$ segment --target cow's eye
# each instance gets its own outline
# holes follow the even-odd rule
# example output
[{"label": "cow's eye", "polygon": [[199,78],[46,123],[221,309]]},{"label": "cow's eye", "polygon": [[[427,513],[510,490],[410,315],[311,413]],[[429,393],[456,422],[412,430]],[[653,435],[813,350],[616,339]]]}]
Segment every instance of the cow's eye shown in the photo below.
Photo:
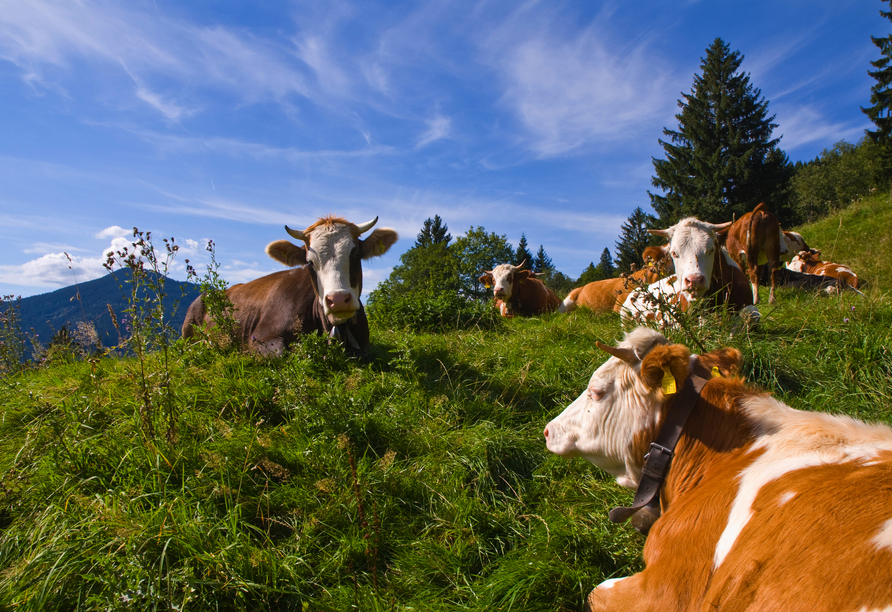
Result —
[{"label": "cow's eye", "polygon": [[601,388],[595,388],[593,387],[589,389],[589,396],[595,401],[600,401],[604,398],[605,394],[605,390]]},{"label": "cow's eye", "polygon": [[670,255],[674,258],[678,258],[678,253],[675,251],[671,251]]},{"label": "cow's eye", "polygon": [[307,262],[307,266],[311,268],[315,268],[315,265],[313,261],[312,260],[308,260]]}]

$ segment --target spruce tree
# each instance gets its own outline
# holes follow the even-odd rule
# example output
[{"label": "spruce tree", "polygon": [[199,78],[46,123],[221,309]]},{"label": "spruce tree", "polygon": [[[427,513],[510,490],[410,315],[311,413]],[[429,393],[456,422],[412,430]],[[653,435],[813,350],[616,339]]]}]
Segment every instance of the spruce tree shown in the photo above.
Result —
[{"label": "spruce tree", "polygon": [[420,232],[417,236],[414,247],[419,248],[424,248],[439,243],[444,242],[447,246],[452,237],[448,232],[448,227],[442,220],[439,215],[435,215],[435,217],[426,219]]},{"label": "spruce tree", "polygon": [[513,257],[512,264],[517,266],[524,262],[527,267],[531,266],[533,262],[533,255],[529,250],[527,240],[524,233],[522,233],[519,243]]},{"label": "spruce tree", "polygon": [[738,71],[743,59],[739,51],[732,52],[722,39],[717,37],[701,61],[702,74],[695,74],[692,90],[679,101],[678,130],[663,129],[669,141],[659,140],[667,159],[652,159],[656,173],[651,184],[663,191],[664,195],[649,193],[652,205],[665,227],[689,215],[710,222],[723,222],[746,213],[764,200],[772,210],[780,207],[786,175],[787,157],[776,147],[780,139],[772,138],[774,116],[768,116],[768,103],[751,83],[748,74]]},{"label": "spruce tree", "polygon": [[620,241],[616,242],[616,271],[623,273],[630,273],[633,263],[638,269],[643,265],[642,252],[651,242],[651,236],[646,230],[653,228],[656,222],[655,218],[638,207],[634,210],[625,223],[621,225]]},{"label": "spruce tree", "polygon": [[[871,87],[870,107],[861,109],[876,126],[875,130],[864,130],[872,142],[880,146],[882,169],[882,178],[887,180],[892,171],[892,35],[883,37],[871,37],[872,42],[880,50],[882,57],[869,63],[877,70],[868,70],[868,74],[875,79],[876,84]],[[881,11],[880,15],[892,21],[892,11]],[[889,8],[892,9],[892,1]]]},{"label": "spruce tree", "polygon": [[546,275],[555,269],[552,261],[545,251],[543,245],[540,245],[539,249],[533,260],[531,268],[534,272],[544,274]]},{"label": "spruce tree", "polygon": [[596,267],[591,261],[590,263],[577,280],[575,286],[583,286],[589,283],[606,279],[600,264]]},{"label": "spruce tree", "polygon": [[599,266],[602,270],[605,278],[613,278],[615,275],[615,268],[609,249],[605,247],[600,258]]}]

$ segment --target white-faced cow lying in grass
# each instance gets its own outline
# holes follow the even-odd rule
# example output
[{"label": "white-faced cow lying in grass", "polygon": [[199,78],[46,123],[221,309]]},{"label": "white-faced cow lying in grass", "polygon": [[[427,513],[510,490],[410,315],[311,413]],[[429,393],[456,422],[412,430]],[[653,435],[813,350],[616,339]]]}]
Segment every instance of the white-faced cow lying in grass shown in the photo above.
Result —
[{"label": "white-faced cow lying in grass", "polygon": [[521,269],[525,262],[516,266],[509,264],[500,264],[491,271],[484,271],[479,279],[487,288],[492,287],[496,304],[502,316],[510,317],[516,314],[522,316],[533,316],[555,311],[561,303],[556,294],[541,281],[535,278],[536,272]]},{"label": "white-faced cow lying in grass", "polygon": [[643,323],[655,320],[664,326],[673,323],[660,308],[661,301],[672,305],[686,312],[694,302],[700,300],[711,306],[727,305],[733,311],[743,311],[749,322],[758,322],[758,312],[753,307],[753,294],[746,277],[737,265],[719,245],[715,232],[731,226],[730,222],[717,225],[703,222],[695,218],[687,218],[666,229],[648,231],[653,234],[669,239],[669,244],[662,248],[668,249],[675,270],[674,274],[643,289],[633,291],[626,299],[620,312],[624,321]]},{"label": "white-faced cow lying in grass", "polygon": [[[656,331],[638,327],[616,347],[597,344],[613,356],[594,372],[585,391],[544,429],[548,449],[565,457],[582,457],[616,477],[618,484],[632,488],[653,480],[654,471],[666,473],[654,496],[663,512],[651,526],[643,551],[645,570],[630,577],[606,581],[589,593],[586,610],[598,611],[658,610],[667,612],[721,610],[827,612],[892,610],[892,429],[884,425],[869,425],[844,416],[798,411],[745,384],[737,375],[742,354],[732,347],[693,357],[683,345],[672,345]],[[677,428],[674,455],[651,443],[665,438],[667,423]],[[611,520],[622,520],[633,512],[644,487],[639,487],[634,506],[611,510]],[[663,466],[644,457],[648,453],[662,459]]]},{"label": "white-faced cow lying in grass", "polygon": [[[374,226],[378,219],[357,225],[338,217],[330,216],[321,219],[302,231],[285,228],[288,234],[306,243],[299,247],[286,240],[271,242],[266,249],[267,254],[285,265],[299,267],[274,273],[227,289],[226,294],[236,309],[235,316],[238,322],[238,336],[243,345],[262,354],[280,354],[300,334],[323,332],[341,340],[349,349],[358,352],[367,347],[369,340],[368,323],[360,299],[362,288],[361,260],[382,255],[394,244],[398,237],[394,229],[378,228],[363,240],[359,237]],[[194,335],[194,326],[210,323],[204,303],[200,296],[190,305],[182,330],[184,338]]]}]

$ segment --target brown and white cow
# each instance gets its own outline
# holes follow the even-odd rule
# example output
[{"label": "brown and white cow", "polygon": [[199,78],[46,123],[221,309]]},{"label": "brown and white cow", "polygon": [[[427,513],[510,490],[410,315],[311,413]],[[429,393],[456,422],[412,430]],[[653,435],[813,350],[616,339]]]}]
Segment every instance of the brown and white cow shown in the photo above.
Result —
[{"label": "brown and white cow", "polygon": [[[280,354],[300,334],[323,332],[339,339],[356,352],[368,346],[369,334],[368,322],[360,300],[362,288],[361,260],[382,255],[398,240],[397,232],[388,228],[378,228],[363,240],[359,237],[374,226],[378,219],[357,225],[339,217],[327,216],[302,231],[284,227],[289,234],[306,244],[299,247],[287,240],[274,241],[266,247],[266,253],[279,262],[296,268],[273,273],[243,284],[233,285],[225,293],[236,309],[235,316],[239,324],[238,336],[243,346],[264,354]],[[181,334],[187,338],[195,334],[194,328],[210,322],[201,295],[189,306]]]},{"label": "brown and white cow", "polygon": [[759,287],[757,270],[758,266],[767,264],[771,273],[769,303],[776,303],[775,288],[777,283],[776,270],[781,267],[783,254],[788,250],[778,218],[768,211],[764,203],[760,203],[750,212],[743,215],[727,228],[717,233],[729,255],[741,269],[746,271],[751,285],[754,304],[759,304]]},{"label": "brown and white cow", "polygon": [[487,288],[492,286],[496,305],[502,316],[509,317],[516,315],[525,316],[534,316],[555,311],[561,303],[556,294],[541,281],[535,278],[535,272],[522,269],[524,262],[517,266],[510,264],[500,264],[491,271],[486,271],[478,278]]},{"label": "brown and white cow", "polygon": [[620,311],[622,305],[629,293],[643,285],[648,285],[661,279],[671,267],[671,260],[668,256],[668,251],[661,247],[648,247],[643,252],[644,266],[627,277],[620,277],[591,282],[581,287],[574,288],[563,301],[558,310],[563,313],[568,313],[579,307],[584,307],[596,312]]},{"label": "brown and white cow", "polygon": [[791,231],[782,231],[783,237],[786,248],[786,252],[782,253],[781,258],[786,264],[793,259],[798,253],[804,250],[806,251],[810,250],[801,234]]},{"label": "brown and white cow", "polygon": [[[615,477],[620,485],[634,489],[643,478],[644,457],[670,412],[682,407],[684,381],[693,373],[708,381],[693,402],[660,490],[661,516],[652,524],[643,549],[644,570],[630,577],[604,581],[587,596],[586,611],[660,610],[666,612],[717,610],[831,612],[892,610],[892,429],[884,425],[869,425],[848,417],[796,410],[751,387],[737,376],[742,354],[732,347],[693,357],[683,345],[671,345],[661,334],[641,327],[628,334],[617,348],[598,344],[613,355],[594,372],[585,391],[543,430],[548,449],[562,456],[584,458]],[[679,393],[664,384],[669,376]]]},{"label": "brown and white cow", "polygon": [[811,249],[799,252],[786,266],[788,269],[798,272],[834,278],[854,289],[859,289],[859,278],[848,266],[820,260],[820,250]]},{"label": "brown and white cow", "polygon": [[650,285],[645,289],[636,290],[629,294],[622,306],[621,313],[623,320],[644,323],[656,320],[665,326],[671,324],[654,304],[664,300],[686,312],[695,301],[704,300],[711,306],[726,304],[734,311],[743,311],[750,323],[757,321],[758,311],[753,308],[753,295],[746,278],[738,266],[719,245],[716,232],[729,226],[731,222],[715,225],[691,217],[682,220],[677,224],[666,229],[648,230],[652,234],[668,238],[670,243],[663,248],[668,249],[676,273]]}]

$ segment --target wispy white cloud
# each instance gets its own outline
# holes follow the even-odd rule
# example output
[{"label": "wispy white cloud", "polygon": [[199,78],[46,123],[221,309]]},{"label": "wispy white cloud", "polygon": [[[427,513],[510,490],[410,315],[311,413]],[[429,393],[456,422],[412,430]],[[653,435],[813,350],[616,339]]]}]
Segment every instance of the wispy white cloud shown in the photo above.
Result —
[{"label": "wispy white cloud", "polygon": [[[78,61],[122,66],[137,83],[134,95],[172,120],[177,120],[190,110],[181,103],[175,103],[171,94],[145,84],[154,80],[163,81],[173,91],[185,91],[198,86],[225,90],[247,103],[269,100],[285,103],[292,94],[308,98],[312,93],[301,70],[285,51],[220,27],[205,27],[166,18],[155,11],[141,11],[129,4],[124,5],[102,0],[84,0],[75,3],[46,0],[30,0],[22,3],[7,3],[0,13],[0,57],[19,66],[25,78],[39,82],[52,81],[44,72],[49,66],[66,67]],[[55,79],[63,78],[62,73],[57,73]]]},{"label": "wispy white cloud", "polygon": [[550,24],[547,13],[537,16],[535,29],[517,28],[511,20],[484,43],[484,49],[503,79],[502,104],[513,110],[526,133],[523,138],[538,156],[547,157],[561,155],[607,141],[630,140],[654,131],[675,101],[666,91],[676,91],[679,80],[668,63],[660,60],[644,36],[630,46],[617,44],[608,31],[595,24],[570,36]]},{"label": "wispy white cloud", "polygon": [[110,238],[122,238],[126,236],[132,235],[132,231],[120,227],[115,225],[106,228],[102,230],[95,235],[95,238],[99,239]]},{"label": "wispy white cloud", "polygon": [[[109,253],[118,253],[126,248],[128,252],[137,252],[132,241],[132,231],[113,226],[96,233],[94,237],[102,239],[112,238],[97,255],[81,254],[97,251],[89,249],[64,247],[60,249],[60,245],[35,244],[23,249],[27,254],[44,253],[41,256],[18,265],[0,265],[0,282],[19,286],[49,288],[62,287],[99,278],[109,273],[105,266]],[[159,254],[162,263],[166,260],[169,264],[168,275],[185,279],[185,265],[183,259],[188,258],[198,268],[207,264],[208,258],[202,242],[186,238],[176,241],[179,246],[179,251],[174,258],[168,260],[164,254]]]},{"label": "wispy white cloud", "polygon": [[438,114],[433,118],[425,122],[428,128],[420,137],[416,145],[416,149],[422,148],[438,140],[450,137],[451,133],[452,122],[451,118]]},{"label": "wispy white cloud", "polygon": [[785,151],[790,152],[801,146],[818,142],[826,143],[828,148],[840,140],[846,140],[850,142],[856,142],[864,136],[864,129],[870,126],[866,120],[860,125],[854,125],[850,122],[835,122],[829,119],[818,109],[812,106],[802,105],[793,107],[781,106],[777,108],[776,119],[778,126],[774,132],[774,136],[783,136],[779,146]]}]

